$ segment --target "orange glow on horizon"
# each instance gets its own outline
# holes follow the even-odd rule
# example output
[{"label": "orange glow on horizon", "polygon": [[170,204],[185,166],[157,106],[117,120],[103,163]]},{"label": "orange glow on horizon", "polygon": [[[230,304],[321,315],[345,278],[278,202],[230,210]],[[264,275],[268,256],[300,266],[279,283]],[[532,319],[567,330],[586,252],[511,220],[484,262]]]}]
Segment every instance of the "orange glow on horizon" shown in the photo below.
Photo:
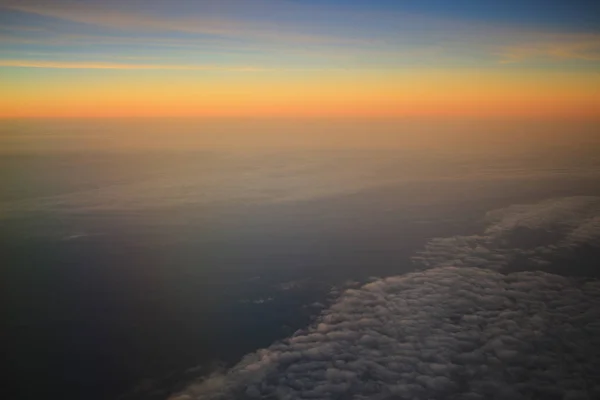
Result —
[{"label": "orange glow on horizon", "polygon": [[217,117],[288,116],[292,117],[347,116],[379,117],[390,116],[472,116],[565,117],[586,118],[596,116],[600,105],[600,74],[541,74],[469,71],[433,71],[408,70],[373,73],[342,72],[338,73],[237,73],[231,74],[166,76],[159,73],[137,73],[75,77],[38,75],[36,80],[8,82],[4,93],[0,99],[0,116],[4,118],[51,117],[162,117],[188,116]]}]

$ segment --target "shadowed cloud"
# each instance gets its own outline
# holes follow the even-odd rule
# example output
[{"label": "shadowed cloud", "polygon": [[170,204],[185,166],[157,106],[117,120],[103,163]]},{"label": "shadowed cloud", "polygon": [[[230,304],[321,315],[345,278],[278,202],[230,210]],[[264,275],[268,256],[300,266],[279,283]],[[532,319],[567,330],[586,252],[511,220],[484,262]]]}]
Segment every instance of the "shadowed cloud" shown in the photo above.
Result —
[{"label": "shadowed cloud", "polygon": [[[503,274],[493,271],[517,250],[508,248],[500,251],[495,243],[520,228],[537,229],[559,229],[558,242],[546,246],[553,251],[565,250],[573,243],[595,243],[599,232],[596,214],[600,203],[596,197],[573,197],[526,205],[516,205],[487,214],[488,227],[481,236],[448,238],[443,247],[429,245],[421,257],[431,269],[421,272],[375,280],[359,288],[346,290],[309,328],[297,332],[291,337],[249,355],[228,371],[218,371],[191,384],[170,400],[249,399],[267,398],[290,399],[445,399],[466,400],[493,399],[520,400],[535,398],[581,400],[599,398],[600,390],[596,377],[600,362],[600,280],[583,281],[538,271]],[[461,253],[462,261],[456,258],[456,253]]]}]

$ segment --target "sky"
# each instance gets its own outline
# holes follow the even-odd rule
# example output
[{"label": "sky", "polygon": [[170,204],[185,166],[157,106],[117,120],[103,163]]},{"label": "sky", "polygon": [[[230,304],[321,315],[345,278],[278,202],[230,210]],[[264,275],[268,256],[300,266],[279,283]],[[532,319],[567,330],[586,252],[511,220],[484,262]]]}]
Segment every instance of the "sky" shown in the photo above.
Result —
[{"label": "sky", "polygon": [[301,117],[431,117],[436,116],[594,119],[600,106],[600,5],[595,1],[513,0],[498,1],[388,0],[244,0],[184,1],[0,0],[0,117],[268,117],[274,116]]}]

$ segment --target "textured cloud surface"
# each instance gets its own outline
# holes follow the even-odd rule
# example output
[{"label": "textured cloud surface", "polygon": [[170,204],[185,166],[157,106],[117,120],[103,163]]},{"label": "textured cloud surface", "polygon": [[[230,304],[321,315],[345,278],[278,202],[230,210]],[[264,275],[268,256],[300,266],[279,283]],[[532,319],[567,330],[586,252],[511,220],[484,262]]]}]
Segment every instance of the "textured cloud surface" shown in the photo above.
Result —
[{"label": "textured cloud surface", "polygon": [[483,234],[445,238],[436,238],[429,242],[423,251],[412,258],[416,265],[422,268],[445,266],[464,266],[500,270],[518,261],[530,267],[547,264],[553,257],[576,250],[582,246],[600,246],[600,197],[581,197],[552,199],[531,205],[516,205],[488,212],[485,219],[488,225]]},{"label": "textured cloud surface", "polygon": [[[515,252],[505,236],[516,229],[559,229],[554,250],[597,237],[598,223],[594,215],[599,205],[597,198],[570,198],[526,206],[515,206],[488,214],[489,227],[483,235],[447,239],[447,245],[438,251],[430,244],[421,258],[434,268],[423,271],[377,280],[356,289],[347,289],[308,330],[298,332],[290,338],[247,356],[229,371],[214,374],[191,385],[171,399],[470,399],[600,399],[600,383],[596,380],[600,369],[600,281],[574,279],[538,271],[503,274],[493,270]],[[471,266],[479,263],[483,268],[446,266],[461,259]],[[470,258],[486,260],[469,264]]]}]

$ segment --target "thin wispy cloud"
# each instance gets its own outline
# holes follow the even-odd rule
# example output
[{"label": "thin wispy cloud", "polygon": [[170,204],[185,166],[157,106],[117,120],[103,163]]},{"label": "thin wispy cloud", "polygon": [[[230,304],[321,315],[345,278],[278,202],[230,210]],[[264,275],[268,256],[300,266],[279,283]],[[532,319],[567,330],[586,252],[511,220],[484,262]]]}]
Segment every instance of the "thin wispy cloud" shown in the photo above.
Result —
[{"label": "thin wispy cloud", "polygon": [[361,41],[339,36],[333,36],[304,33],[291,27],[275,24],[266,19],[255,21],[228,18],[222,15],[196,14],[189,16],[179,16],[155,15],[143,10],[135,10],[119,7],[119,3],[110,2],[95,4],[66,1],[54,1],[50,6],[47,2],[31,1],[9,2],[5,7],[10,9],[33,14],[123,31],[152,32],[174,32],[225,37],[250,38],[269,41],[288,41],[302,43],[335,43],[356,44]]},{"label": "thin wispy cloud", "polygon": [[[560,29],[556,26],[539,24],[524,25],[515,20],[496,20],[488,15],[477,18],[451,13],[411,12],[410,7],[354,2],[350,5],[278,0],[163,1],[27,0],[8,0],[0,4],[0,50],[0,65],[7,87],[15,93],[11,98],[36,99],[47,109],[27,110],[20,105],[6,104],[6,115],[45,115],[56,109],[67,115],[86,115],[99,108],[64,96],[64,103],[50,102],[40,96],[43,88],[73,86],[90,98],[91,87],[103,87],[100,82],[108,82],[116,88],[101,97],[107,114],[148,112],[157,113],[221,113],[229,109],[241,113],[286,114],[312,114],[366,113],[370,115],[429,114],[494,115],[499,112],[512,115],[562,112],[571,115],[591,115],[597,106],[597,78],[580,68],[595,66],[600,62],[600,30]],[[169,83],[189,76],[209,83],[223,96],[218,106],[212,106],[213,98],[206,98],[199,108],[191,85],[174,86]],[[86,81],[72,82],[59,73],[37,74],[36,69],[85,71]],[[212,81],[211,71],[238,74],[239,82]],[[164,98],[165,91],[172,91],[173,106],[152,108]],[[143,87],[151,94],[147,97],[135,96],[136,90],[120,90],[127,85]],[[143,78],[130,73],[128,82],[119,74],[105,71],[148,71]],[[125,111],[123,92],[131,93]],[[231,91],[217,90],[223,85],[231,85]],[[23,81],[36,90],[25,91]],[[121,80],[118,85],[111,82],[113,75]],[[192,75],[177,71],[198,71]],[[561,71],[560,80],[552,72]],[[541,72],[531,79],[533,70]]]},{"label": "thin wispy cloud", "polygon": [[208,65],[179,65],[157,64],[139,64],[121,63],[99,62],[64,62],[36,60],[0,60],[0,67],[17,67],[40,68],[73,69],[107,69],[130,70],[176,70],[219,71],[244,72],[251,72],[272,71],[273,69],[249,66],[230,66]]},{"label": "thin wispy cloud", "polygon": [[565,35],[565,36],[552,39],[548,41],[535,41],[522,43],[505,47],[501,54],[504,62],[512,63],[538,59],[555,60],[571,60],[594,61],[600,61],[600,35]]},{"label": "thin wispy cloud", "polygon": [[[36,35],[35,30],[10,28],[0,35],[0,43],[8,45],[65,45],[81,43],[98,45],[113,44],[123,47],[138,44],[153,47],[195,48],[201,51],[235,54],[241,52],[268,53],[275,58],[296,54],[332,57],[337,56],[357,58],[349,61],[356,66],[372,64],[374,60],[389,66],[400,66],[407,61],[430,62],[438,56],[440,62],[450,62],[454,59],[497,64],[536,61],[558,63],[571,60],[594,62],[600,60],[600,34],[574,34],[539,31],[529,27],[503,25],[393,12],[385,14],[375,12],[363,13],[326,7],[287,2],[264,0],[218,2],[214,4],[174,2],[172,7],[165,3],[145,2],[78,2],[70,0],[60,0],[50,3],[37,0],[8,1],[3,5],[6,9],[104,29],[106,34],[90,34],[80,27],[68,32],[45,31]],[[176,5],[183,5],[186,12],[172,13]]]}]

